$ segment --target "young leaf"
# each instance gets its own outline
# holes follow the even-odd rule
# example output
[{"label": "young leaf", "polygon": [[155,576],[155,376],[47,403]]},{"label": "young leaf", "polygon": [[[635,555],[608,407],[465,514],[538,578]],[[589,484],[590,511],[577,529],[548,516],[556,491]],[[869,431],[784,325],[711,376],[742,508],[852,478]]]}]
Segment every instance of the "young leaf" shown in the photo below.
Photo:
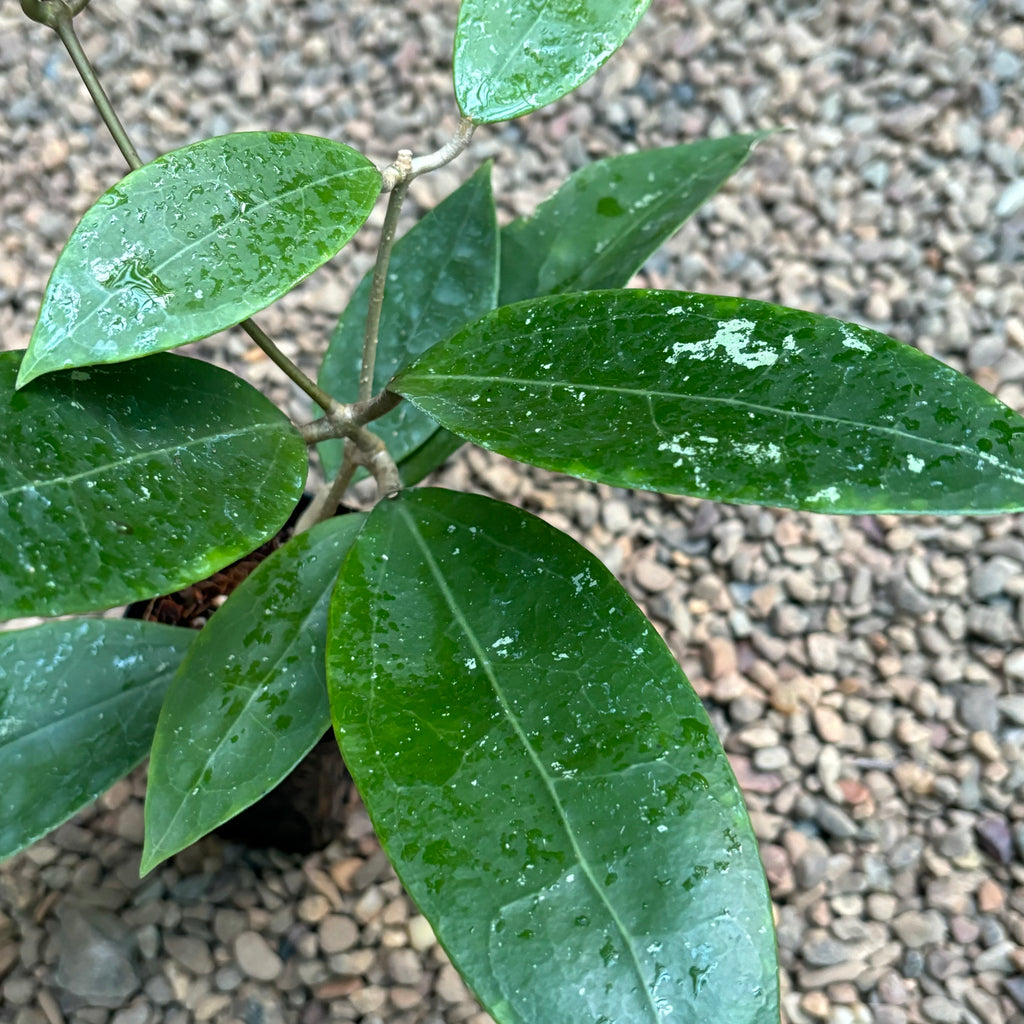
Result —
[{"label": "young leaf", "polygon": [[461,112],[479,124],[516,118],[538,109],[566,95],[592,76],[627,38],[651,0],[462,0],[456,31],[453,64],[455,93]]},{"label": "young leaf", "polygon": [[91,802],[139,763],[148,751],[163,696],[180,661],[197,634],[192,631],[153,623],[114,619],[50,622],[30,629],[0,633],[0,819],[0,861],[24,848]]},{"label": "young leaf", "polygon": [[516,459],[610,484],[716,499],[838,513],[875,512],[993,513],[1024,510],[1024,419],[967,378],[917,350],[871,330],[822,316],[751,300],[684,293],[625,290],[553,296],[500,308],[433,348],[398,376],[391,387],[462,437]]},{"label": "young leaf", "polygon": [[[490,177],[491,165],[487,162],[395,244],[390,261],[379,332],[374,389],[383,388],[395,372],[430,346],[469,321],[494,308],[497,297],[498,265],[498,232]],[[367,274],[354,294],[333,335],[318,378],[322,388],[342,400],[356,400],[372,274]],[[393,456],[398,460],[417,449],[438,426],[418,409],[405,403],[374,424],[374,430],[386,441]],[[336,473],[342,459],[342,444],[336,441],[323,444],[319,449],[328,477]]]},{"label": "young leaf", "polygon": [[324,734],[330,723],[325,686],[324,655],[328,606],[338,569],[365,517],[353,514],[329,520],[291,539],[256,568],[209,621],[178,672],[164,702],[153,740],[146,801],[146,838],[140,870],[143,874],[255,802],[284,778]]},{"label": "young leaf", "polygon": [[423,489],[381,503],[371,512],[343,567],[331,605],[327,665],[332,718],[344,755],[388,855],[460,971],[499,1024],[563,1024],[574,1021],[764,1024],[778,1020],[777,968],[769,897],[741,794],[700,702],[657,633],[602,564],[568,537],[525,512],[484,497]]},{"label": "young leaf", "polygon": [[500,306],[545,294],[623,287],[648,257],[746,161],[754,145],[770,133],[764,131],[615,156],[586,165],[571,176],[559,190],[540,205],[531,217],[515,220],[502,229]]},{"label": "young leaf", "polygon": [[164,155],[130,174],[104,194],[82,218],[57,261],[18,381],[19,387],[40,375],[60,368],[121,361],[188,343],[236,324],[273,302],[339,251],[367,217],[380,191],[380,174],[365,157],[345,145],[317,137],[276,132],[234,134],[202,141]]},{"label": "young leaf", "polygon": [[306,445],[286,417],[256,390],[227,371],[194,359],[164,353],[128,364],[59,373],[14,391],[21,352],[0,353],[0,510],[0,618],[28,615],[57,615],[108,607],[173,591],[229,564],[276,533],[301,495],[307,467]]}]

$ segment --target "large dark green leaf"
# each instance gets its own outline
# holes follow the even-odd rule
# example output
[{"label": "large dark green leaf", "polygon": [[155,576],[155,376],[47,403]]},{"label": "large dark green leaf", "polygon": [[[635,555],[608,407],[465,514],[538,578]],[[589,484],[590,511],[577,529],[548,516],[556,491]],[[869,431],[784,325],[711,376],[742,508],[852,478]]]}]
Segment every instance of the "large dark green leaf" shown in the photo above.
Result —
[{"label": "large dark green leaf", "polygon": [[526,513],[483,497],[425,489],[377,505],[345,562],[331,606],[328,671],[332,716],[344,756],[388,854],[457,966],[499,1024],[563,1024],[567,1022],[765,1024],[778,1020],[777,976],[770,904],[756,846],[737,785],[700,702],[657,633],[602,564],[568,537]]},{"label": "large dark green leaf", "polygon": [[647,258],[745,162],[754,144],[770,133],[763,132],[709,140],[616,156],[589,164],[574,173],[558,191],[539,206],[532,216],[514,221],[502,229],[500,305],[547,294],[625,286]]},{"label": "large dark green leaf", "polygon": [[365,517],[352,514],[327,521],[294,538],[264,561],[211,618],[178,672],[165,701],[153,740],[146,801],[146,838],[140,870],[145,873],[256,801],[283,779],[319,740],[330,724],[325,684],[324,655],[329,601],[339,567]]},{"label": "large dark green leaf", "polygon": [[[771,133],[765,132],[711,140],[617,156],[589,164],[573,174],[557,192],[540,205],[531,217],[518,219],[501,230],[500,305],[547,294],[625,286],[646,258],[663,242],[745,162],[754,144]],[[441,428],[415,452],[398,461],[406,485],[418,482],[460,446],[464,441]]]},{"label": "large dark green leaf", "polygon": [[193,631],[145,622],[114,619],[53,622],[0,635],[0,860],[22,849],[87,805],[142,760],[149,748],[163,696],[181,660],[196,635]]},{"label": "large dark green leaf", "polygon": [[581,85],[621,46],[651,1],[647,0],[462,0],[456,32],[453,64],[455,92],[462,113],[479,124],[515,118],[549,104]]},{"label": "large dark green leaf", "polygon": [[502,307],[434,348],[397,377],[393,387],[458,435],[518,460],[612,484],[735,502],[759,503],[825,512],[900,512],[991,513],[1024,509],[1024,419],[953,369],[882,334],[833,319],[752,300],[681,293],[629,290],[555,296]]},{"label": "large dark green leaf", "polygon": [[308,457],[301,437],[284,415],[255,389],[228,372],[194,359],[161,353],[132,363],[58,373],[14,391],[21,352],[0,355],[0,617],[66,614],[122,604],[174,590],[206,576],[255,548],[279,529],[302,493]]},{"label": "large dark green leaf", "polygon": [[[390,261],[380,324],[374,390],[383,389],[394,373],[434,343],[496,306],[498,279],[498,233],[490,175],[489,162],[429,213],[395,244]],[[356,400],[371,277],[368,273],[356,291],[334,333],[320,371],[319,384],[340,400]],[[416,449],[437,429],[437,424],[406,402],[372,426],[398,461]],[[321,444],[320,451],[327,474],[333,477],[341,463],[342,445],[338,441]]]},{"label": "large dark green leaf", "polygon": [[305,135],[260,132],[235,134],[206,140],[164,155],[132,173],[105,193],[83,217],[55,265],[18,384],[59,368],[122,361],[206,337],[264,308],[337,253],[365,220],[379,193],[381,175],[365,157],[341,143]]}]

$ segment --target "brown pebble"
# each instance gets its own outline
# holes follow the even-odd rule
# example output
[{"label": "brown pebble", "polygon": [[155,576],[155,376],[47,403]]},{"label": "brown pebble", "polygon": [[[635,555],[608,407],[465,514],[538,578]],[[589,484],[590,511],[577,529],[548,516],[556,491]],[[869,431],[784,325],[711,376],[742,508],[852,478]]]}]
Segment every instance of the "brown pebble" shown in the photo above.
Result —
[{"label": "brown pebble", "polygon": [[709,678],[716,680],[736,672],[737,668],[736,650],[734,644],[728,639],[724,637],[711,637],[704,646],[702,657],[704,669]]},{"label": "brown pebble", "polygon": [[671,570],[659,562],[649,558],[645,558],[638,561],[633,568],[633,576],[639,586],[651,593],[659,593],[670,588],[675,581],[675,577]]},{"label": "brown pebble", "polygon": [[352,878],[365,863],[362,858],[350,857],[341,860],[331,865],[329,873],[333,881],[342,892],[353,892]]},{"label": "brown pebble", "polygon": [[843,720],[838,711],[827,705],[819,705],[813,709],[812,714],[815,730],[823,742],[835,744],[840,742],[843,738],[845,729]]},{"label": "brown pebble", "polygon": [[305,897],[298,903],[297,914],[298,918],[307,923],[317,923],[327,916],[331,908],[329,901],[324,895],[317,893]]},{"label": "brown pebble", "polygon": [[397,1010],[408,1010],[418,1006],[423,1002],[423,996],[417,989],[401,986],[397,986],[389,990],[390,998]]},{"label": "brown pebble", "polygon": [[331,979],[317,986],[314,990],[314,994],[317,999],[328,1001],[349,996],[353,992],[365,984],[360,977],[348,977]]},{"label": "brown pebble", "polygon": [[829,1018],[831,1008],[830,1003],[825,994],[819,991],[807,992],[801,999],[800,1006],[803,1011],[816,1020],[825,1020]]},{"label": "brown pebble", "polygon": [[862,804],[871,799],[871,793],[867,786],[857,780],[844,778],[838,780],[837,784],[842,794],[844,800],[851,805],[857,805]]},{"label": "brown pebble", "polygon": [[313,888],[328,900],[333,910],[340,910],[343,904],[340,892],[329,874],[316,868],[307,865],[303,868],[303,872]]},{"label": "brown pebble", "polygon": [[1005,894],[999,884],[991,879],[984,879],[978,888],[976,895],[978,909],[983,913],[993,913],[1002,909],[1005,902]]}]

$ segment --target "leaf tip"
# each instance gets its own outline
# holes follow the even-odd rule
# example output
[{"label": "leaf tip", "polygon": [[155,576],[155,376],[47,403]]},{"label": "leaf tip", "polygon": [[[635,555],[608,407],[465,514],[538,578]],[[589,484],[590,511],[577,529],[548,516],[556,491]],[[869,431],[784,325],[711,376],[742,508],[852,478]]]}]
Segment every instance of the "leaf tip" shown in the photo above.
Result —
[{"label": "leaf tip", "polygon": [[46,372],[45,369],[38,369],[38,360],[29,361],[29,354],[27,351],[22,360],[16,379],[14,387],[17,392],[34,379]]},{"label": "leaf tip", "polygon": [[156,867],[166,859],[166,856],[161,855],[153,850],[150,843],[147,839],[144,845],[140,861],[139,870],[139,875],[140,879],[145,877]]}]

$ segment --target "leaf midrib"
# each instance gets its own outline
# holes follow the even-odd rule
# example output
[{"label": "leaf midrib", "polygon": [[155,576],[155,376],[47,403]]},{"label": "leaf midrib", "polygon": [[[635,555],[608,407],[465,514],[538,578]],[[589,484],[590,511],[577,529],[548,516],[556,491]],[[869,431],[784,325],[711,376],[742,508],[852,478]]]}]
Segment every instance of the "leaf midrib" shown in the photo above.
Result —
[{"label": "leaf midrib", "polygon": [[[316,179],[312,179],[292,189],[275,194],[254,205],[251,209],[253,215],[264,207],[272,205],[282,205],[284,201],[294,195],[360,171],[365,168],[354,167],[349,169],[325,175]],[[205,234],[170,254],[153,268],[151,273],[157,275],[174,261],[184,256],[218,234],[218,229],[212,229]],[[102,302],[92,307],[86,316],[75,322],[74,331],[81,330],[123,292],[123,288],[109,289]],[[52,342],[46,347],[47,352],[52,351],[55,346]],[[212,178],[208,182],[222,184],[218,178]],[[58,337],[65,337],[69,331],[60,331]],[[238,219],[249,214],[248,210],[245,215],[238,213]],[[173,319],[165,315],[164,320]],[[90,279],[90,284],[97,283]]]},{"label": "leaf midrib", "polygon": [[[507,72],[509,67],[521,62],[520,57],[520,51],[523,45],[543,18],[551,0],[542,0],[535,18],[512,45],[507,45],[507,56],[501,67],[493,70],[491,77],[494,82],[501,83],[508,79]],[[493,105],[495,101],[495,96],[500,94],[498,87],[492,87],[489,96],[489,104]],[[529,100],[531,104],[535,101],[536,93],[532,93]],[[486,36],[490,38],[490,32]]]},{"label": "leaf midrib", "polygon": [[404,506],[398,506],[398,511],[419,548],[435,582],[458,625],[467,638],[483,669],[504,717],[515,733],[528,757],[541,778],[572,848],[576,861],[594,894],[605,909],[629,952],[631,965],[650,1011],[650,1020],[657,1023],[661,1019],[643,971],[633,939],[619,915],[602,890],[580,846],[549,772],[532,747],[510,706],[496,678],[491,660],[460,607],[438,564],[409,511]]},{"label": "leaf midrib", "polygon": [[145,449],[122,459],[104,464],[91,466],[78,473],[39,479],[0,491],[0,500],[23,491],[32,490],[41,493],[46,490],[82,480],[95,478],[145,459],[165,457],[179,452],[190,451],[194,448],[249,435],[256,435],[280,430],[280,424],[266,423],[265,424],[249,425],[230,431],[226,431],[191,439],[187,442],[159,448]]},{"label": "leaf midrib", "polygon": [[[431,372],[417,378],[415,373],[408,375],[412,381],[436,382],[440,380],[459,381],[484,385],[507,385],[531,387],[541,391],[551,391],[555,389],[594,391],[649,399],[653,397],[674,400],[689,400],[700,404],[729,406],[744,411],[750,411],[805,420],[814,423],[839,424],[866,430],[884,436],[889,436],[961,455],[984,458],[989,461],[995,460],[995,456],[977,451],[964,445],[919,436],[900,429],[817,413],[779,408],[733,398],[649,389],[644,389],[600,384],[589,381],[574,382],[558,380],[539,381],[531,378]],[[433,397],[406,393],[402,389],[405,377],[401,374],[392,390],[414,400],[421,397]],[[1007,469],[1015,468],[999,460],[999,465]],[[442,400],[449,398],[442,393]]]},{"label": "leaf midrib", "polygon": [[[219,753],[227,746],[231,729],[243,718],[249,718],[253,725],[266,729],[263,715],[253,714],[253,706],[258,703],[270,680],[278,676],[278,669],[295,644],[301,639],[305,628],[330,595],[334,584],[333,576],[326,590],[318,595],[301,621],[295,625],[289,640],[283,644],[274,662],[263,670],[243,706],[234,717],[224,716],[221,721],[231,723],[222,730],[220,739],[210,750],[204,762],[188,784],[179,790],[183,796],[192,790],[200,781]],[[181,799],[175,812],[158,840],[154,840],[152,846],[155,855],[161,854],[166,847],[166,839],[173,831],[186,806],[186,801]],[[196,653],[183,662],[176,673],[183,675],[191,666],[191,661],[203,651],[196,647]],[[294,682],[290,688],[293,696],[297,688]],[[305,755],[300,753],[296,763]],[[277,738],[271,735],[272,743]]]},{"label": "leaf midrib", "polygon": [[94,716],[97,711],[101,711],[122,702],[128,702],[137,709],[137,698],[143,693],[155,687],[166,685],[165,678],[177,671],[177,665],[164,669],[127,689],[113,693],[96,702],[81,707],[56,719],[50,719],[33,727],[29,731],[20,734],[8,742],[0,742],[0,759],[30,740],[35,744],[39,742],[39,737],[51,729],[60,730],[83,716]]}]

